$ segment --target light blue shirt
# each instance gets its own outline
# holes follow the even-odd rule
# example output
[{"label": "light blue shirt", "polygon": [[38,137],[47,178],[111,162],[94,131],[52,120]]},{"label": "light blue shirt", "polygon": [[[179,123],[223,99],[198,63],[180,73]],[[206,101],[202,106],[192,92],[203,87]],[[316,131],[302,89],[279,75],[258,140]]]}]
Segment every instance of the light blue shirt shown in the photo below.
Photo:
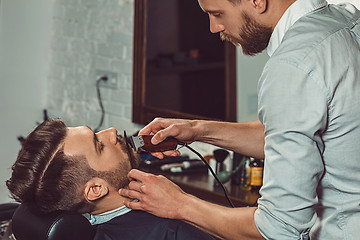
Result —
[{"label": "light blue shirt", "polygon": [[98,214],[95,215],[87,213],[82,215],[87,218],[91,224],[92,225],[102,224],[111,220],[116,217],[121,216],[131,211],[132,210],[126,207],[127,206],[122,206],[122,207],[109,211],[99,214]]},{"label": "light blue shirt", "polygon": [[311,239],[360,239],[360,11],[351,5],[329,5],[323,0],[297,0],[284,14],[274,30],[267,50],[270,58],[264,69],[258,85],[259,104],[258,117],[265,127],[265,153],[264,184],[260,192],[262,196],[258,202],[258,208],[254,215],[256,225],[260,233],[267,239],[309,239],[311,234]]}]

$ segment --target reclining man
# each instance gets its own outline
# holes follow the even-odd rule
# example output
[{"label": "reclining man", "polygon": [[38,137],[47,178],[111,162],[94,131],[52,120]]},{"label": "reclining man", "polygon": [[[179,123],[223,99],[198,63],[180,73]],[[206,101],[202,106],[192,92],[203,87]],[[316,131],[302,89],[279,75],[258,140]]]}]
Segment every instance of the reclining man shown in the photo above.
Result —
[{"label": "reclining man", "polygon": [[177,220],[163,219],[141,211],[136,211],[126,208],[123,203],[123,198],[118,193],[119,189],[126,186],[129,182],[127,175],[130,170],[138,166],[140,158],[131,148],[127,148],[126,141],[118,135],[116,129],[112,128],[96,133],[88,127],[67,127],[60,119],[50,119],[39,125],[27,138],[12,168],[12,176],[6,183],[13,198],[19,202],[34,205],[42,212],[47,213],[59,210],[73,211],[89,215],[89,220],[96,228],[96,235],[94,239],[203,239],[213,239],[211,236],[186,223]]}]

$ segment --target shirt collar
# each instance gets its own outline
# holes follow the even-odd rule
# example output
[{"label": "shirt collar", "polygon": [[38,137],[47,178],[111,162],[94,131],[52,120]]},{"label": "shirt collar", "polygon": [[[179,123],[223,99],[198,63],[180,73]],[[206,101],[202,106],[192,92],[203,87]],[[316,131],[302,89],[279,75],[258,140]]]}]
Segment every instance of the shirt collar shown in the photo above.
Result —
[{"label": "shirt collar", "polygon": [[274,29],[267,48],[267,53],[271,58],[272,55],[280,45],[283,38],[288,29],[299,19],[305,15],[310,13],[314,11],[327,5],[326,0],[296,0],[285,12],[279,21]]},{"label": "shirt collar", "polygon": [[91,225],[95,225],[104,223],[109,221],[114,218],[125,214],[131,211],[132,210],[126,207],[127,206],[122,206],[122,207],[109,211],[99,214],[94,215],[90,214],[83,214],[83,216],[87,218],[91,224]]}]

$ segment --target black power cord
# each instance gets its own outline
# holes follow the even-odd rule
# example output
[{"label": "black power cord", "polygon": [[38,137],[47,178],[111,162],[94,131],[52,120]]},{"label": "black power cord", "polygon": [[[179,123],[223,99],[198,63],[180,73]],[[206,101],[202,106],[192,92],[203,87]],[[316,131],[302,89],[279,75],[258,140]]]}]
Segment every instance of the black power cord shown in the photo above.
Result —
[{"label": "black power cord", "polygon": [[99,124],[94,130],[95,132],[99,131],[103,123],[105,112],[105,110],[103,106],[101,97],[100,88],[100,82],[103,81],[107,81],[108,79],[108,77],[107,76],[103,76],[99,78],[96,83],[97,91],[97,96],[99,103],[99,105],[101,109],[102,114],[101,117]]},{"label": "black power cord", "polygon": [[202,156],[202,155],[195,150],[187,144],[183,142],[179,142],[179,145],[182,145],[186,147],[198,156],[208,168],[216,180],[217,182],[221,187],[224,193],[227,200],[232,208],[236,208],[235,207],[229,197],[228,193],[226,189],[217,176],[213,170],[207,162]]}]

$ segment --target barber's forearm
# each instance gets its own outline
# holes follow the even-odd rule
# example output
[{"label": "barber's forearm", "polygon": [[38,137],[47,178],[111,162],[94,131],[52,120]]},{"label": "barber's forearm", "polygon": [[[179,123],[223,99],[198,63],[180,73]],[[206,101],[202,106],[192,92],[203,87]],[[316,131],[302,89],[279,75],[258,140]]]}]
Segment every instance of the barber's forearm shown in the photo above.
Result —
[{"label": "barber's forearm", "polygon": [[197,121],[195,125],[197,129],[198,135],[196,140],[199,141],[211,144],[237,152],[247,156],[250,156],[261,159],[264,159],[264,137],[265,139],[264,131],[264,127],[259,120],[255,121],[242,123],[218,122],[216,121]]},{"label": "barber's forearm", "polygon": [[203,230],[221,239],[263,239],[263,238],[257,229],[254,220],[254,213],[256,208],[252,207],[240,208],[229,208],[213,204],[202,200],[188,194],[188,198],[184,206],[179,211],[180,219],[194,225]]}]

